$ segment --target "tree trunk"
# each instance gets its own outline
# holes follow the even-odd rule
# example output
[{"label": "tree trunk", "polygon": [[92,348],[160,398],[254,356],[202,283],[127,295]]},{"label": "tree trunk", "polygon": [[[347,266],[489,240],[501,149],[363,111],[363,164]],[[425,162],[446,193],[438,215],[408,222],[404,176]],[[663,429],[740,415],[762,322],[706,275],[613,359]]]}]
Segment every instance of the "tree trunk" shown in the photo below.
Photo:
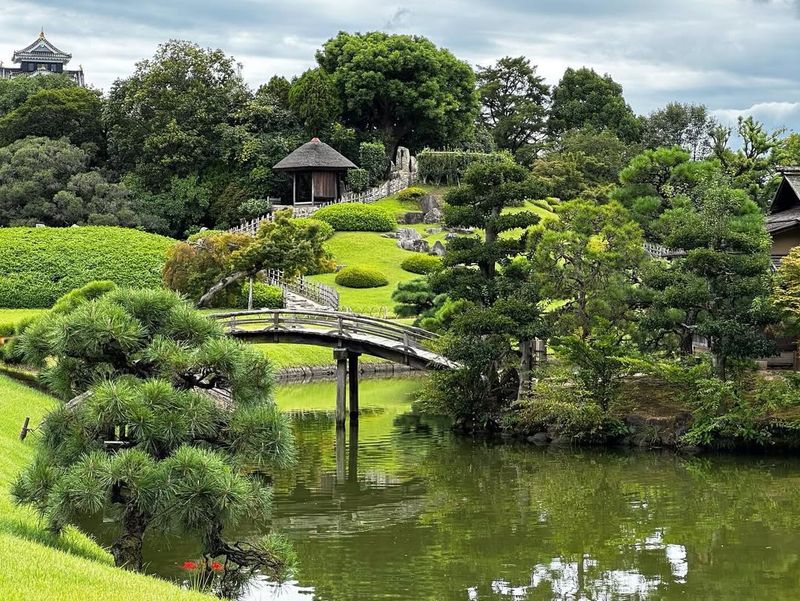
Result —
[{"label": "tree trunk", "polygon": [[687,330],[681,333],[680,347],[680,351],[679,351],[682,356],[689,356],[693,354],[693,333]]},{"label": "tree trunk", "polygon": [[717,353],[712,350],[711,352],[712,362],[712,368],[717,377],[722,380],[726,380],[726,360],[725,356]]},{"label": "tree trunk", "polygon": [[230,285],[242,279],[248,275],[245,271],[240,271],[224,278],[209,288],[207,292],[201,296],[201,297],[197,302],[197,308],[208,307],[210,305],[216,295]]},{"label": "tree trunk", "polygon": [[116,566],[135,571],[142,571],[143,564],[142,547],[144,533],[147,527],[148,521],[145,515],[133,505],[127,505],[122,517],[122,532],[111,547],[111,551]]}]

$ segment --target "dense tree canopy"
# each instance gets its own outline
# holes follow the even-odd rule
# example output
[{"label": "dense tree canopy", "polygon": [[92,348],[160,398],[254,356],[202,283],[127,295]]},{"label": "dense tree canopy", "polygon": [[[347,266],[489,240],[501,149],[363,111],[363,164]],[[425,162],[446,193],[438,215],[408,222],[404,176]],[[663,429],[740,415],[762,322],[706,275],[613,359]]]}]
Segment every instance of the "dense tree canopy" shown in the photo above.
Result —
[{"label": "dense tree canopy", "polygon": [[496,148],[507,150],[515,154],[522,149],[542,141],[546,134],[547,104],[549,97],[549,89],[543,78],[536,73],[536,68],[524,57],[504,57],[491,66],[478,68],[477,82],[481,105],[480,121],[491,131]]},{"label": "dense tree canopy", "polygon": [[700,160],[706,157],[711,151],[711,135],[716,124],[705,105],[688,104],[675,102],[671,102],[661,109],[653,112],[644,121],[642,139],[643,144],[648,148],[670,147],[675,146],[681,147],[689,152],[692,160]]},{"label": "dense tree canopy", "polygon": [[368,134],[374,132],[386,143],[389,156],[393,158],[398,145],[403,144],[418,148],[426,146],[441,147],[458,141],[473,125],[477,110],[474,72],[467,64],[455,58],[448,50],[439,48],[424,37],[375,32],[356,34],[342,32],[325,43],[316,56],[320,67],[332,76],[342,103],[344,123]]},{"label": "dense tree canopy", "polygon": [[558,135],[575,128],[579,128],[589,125],[597,129],[608,129],[614,132],[619,138],[628,142],[637,142],[641,135],[641,125],[638,119],[624,99],[622,87],[607,74],[602,76],[591,69],[585,68],[576,69],[568,68],[559,82],[553,89],[549,127],[551,134]]},{"label": "dense tree canopy", "polygon": [[233,59],[219,50],[204,49],[190,42],[170,41],[160,46],[153,58],[139,62],[133,75],[115,82],[109,95],[107,117],[110,156],[114,166],[119,169],[136,171],[144,180],[149,190],[156,192],[165,190],[173,177],[183,177],[203,171],[220,160],[224,152],[224,137],[233,117],[247,102],[248,94]]}]

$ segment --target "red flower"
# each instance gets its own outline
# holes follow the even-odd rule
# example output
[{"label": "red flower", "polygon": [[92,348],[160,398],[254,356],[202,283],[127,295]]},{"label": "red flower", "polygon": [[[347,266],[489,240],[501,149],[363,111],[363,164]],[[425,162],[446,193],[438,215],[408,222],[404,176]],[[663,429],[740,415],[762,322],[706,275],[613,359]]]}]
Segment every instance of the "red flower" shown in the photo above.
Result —
[{"label": "red flower", "polygon": [[187,570],[195,570],[198,568],[198,564],[195,562],[191,561],[187,561],[183,563],[183,568]]},{"label": "red flower", "polygon": [[211,563],[211,569],[214,571],[221,571],[225,568],[224,567],[220,562],[215,561]]}]

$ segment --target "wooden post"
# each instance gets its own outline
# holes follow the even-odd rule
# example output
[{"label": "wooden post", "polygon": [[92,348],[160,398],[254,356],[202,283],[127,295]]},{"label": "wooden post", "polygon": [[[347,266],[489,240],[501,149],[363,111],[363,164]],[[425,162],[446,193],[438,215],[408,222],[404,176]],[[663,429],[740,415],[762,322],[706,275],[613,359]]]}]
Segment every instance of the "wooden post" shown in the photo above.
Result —
[{"label": "wooden post", "polygon": [[295,205],[297,201],[296,198],[296,172],[293,172],[292,175],[293,182],[292,199],[292,204]]},{"label": "wooden post", "polygon": [[312,206],[315,201],[315,180],[314,173],[312,170],[311,175],[311,200]]},{"label": "wooden post", "polygon": [[337,366],[336,410],[335,413],[335,419],[337,428],[343,428],[346,420],[347,375],[348,353],[347,349],[337,347],[334,351],[334,356]]},{"label": "wooden post", "polygon": [[349,392],[350,396],[349,403],[349,410],[351,422],[359,420],[359,375],[358,358],[361,353],[352,352],[348,352],[348,358]]},{"label": "wooden post", "polygon": [[252,310],[253,308],[253,293],[254,279],[252,275],[249,280],[248,304],[248,310]]}]

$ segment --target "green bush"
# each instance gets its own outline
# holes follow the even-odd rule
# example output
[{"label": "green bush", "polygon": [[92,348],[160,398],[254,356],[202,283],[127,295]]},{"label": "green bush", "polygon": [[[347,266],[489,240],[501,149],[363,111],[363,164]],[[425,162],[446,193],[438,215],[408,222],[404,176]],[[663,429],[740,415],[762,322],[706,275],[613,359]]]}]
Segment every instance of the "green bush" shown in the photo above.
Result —
[{"label": "green bush", "polygon": [[187,242],[193,242],[212,236],[214,236],[225,233],[226,230],[210,229],[204,229],[192,234],[187,238]]},{"label": "green bush", "polygon": [[293,220],[295,224],[301,227],[307,227],[314,226],[318,227],[321,235],[326,240],[330,239],[334,235],[335,231],[333,227],[328,223],[319,219],[308,217],[302,217],[300,218],[294,218]]},{"label": "green bush", "polygon": [[352,169],[348,171],[346,178],[346,183],[348,187],[352,192],[359,193],[365,191],[369,186],[369,173],[367,170],[359,168],[360,169]]},{"label": "green bush", "polygon": [[315,218],[324,221],[332,226],[337,231],[367,231],[386,232],[395,229],[397,223],[392,213],[380,207],[358,203],[340,203],[324,207],[314,214]]},{"label": "green bush", "polygon": [[335,282],[339,285],[350,288],[374,288],[388,285],[388,278],[380,271],[371,267],[357,266],[350,266],[344,268],[336,275]]},{"label": "green bush", "polygon": [[381,142],[362,142],[359,149],[360,159],[360,167],[368,172],[370,185],[374,185],[385,179],[389,166],[389,162],[386,156],[386,152],[385,145]]},{"label": "green bush", "polygon": [[176,242],[165,237],[127,228],[94,226],[72,228],[0,228],[0,308],[50,308],[58,298],[70,291],[96,280],[109,280],[121,287],[148,288],[162,288],[162,273],[167,249]]},{"label": "green bush", "polygon": [[442,269],[443,265],[442,259],[438,256],[419,253],[415,253],[404,260],[401,264],[402,269],[411,273],[420,274],[424,275],[438,271]]},{"label": "green bush", "polygon": [[[283,308],[284,304],[283,299],[283,293],[280,288],[257,281],[253,285],[253,309],[278,309]],[[249,282],[245,282],[242,287],[240,308],[247,308],[248,304],[249,286]]]},{"label": "green bush", "polygon": [[418,187],[409,187],[397,193],[397,198],[400,202],[419,203],[423,197],[427,195],[427,193],[425,189]]},{"label": "green bush", "polygon": [[546,432],[552,436],[566,438],[574,442],[593,443],[600,443],[627,433],[627,427],[618,419],[611,416],[597,404],[590,401],[578,402],[556,399],[538,399],[524,405],[521,409],[518,416],[519,423],[527,433]]}]

